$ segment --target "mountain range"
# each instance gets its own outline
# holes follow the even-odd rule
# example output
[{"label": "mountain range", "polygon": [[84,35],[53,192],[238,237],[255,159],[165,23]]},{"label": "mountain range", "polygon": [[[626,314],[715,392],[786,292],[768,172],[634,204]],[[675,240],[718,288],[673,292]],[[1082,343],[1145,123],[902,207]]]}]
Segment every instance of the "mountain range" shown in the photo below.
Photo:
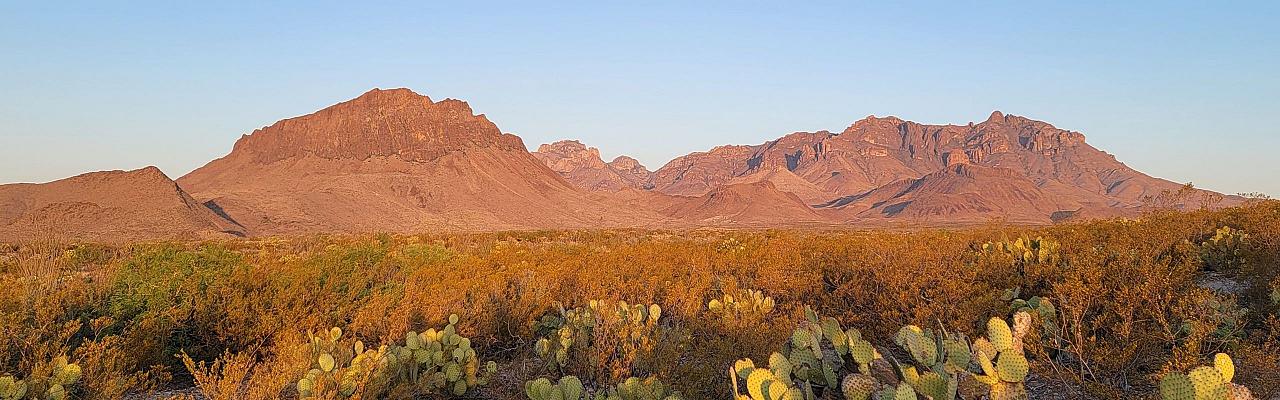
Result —
[{"label": "mountain range", "polygon": [[519,137],[505,132],[461,100],[436,101],[407,89],[374,90],[308,115],[285,119],[241,137],[229,153],[173,181],[153,166],[135,171],[95,172],[48,183],[0,185],[0,241],[18,241],[47,236],[89,240],[119,240],[353,232],[470,231],[577,228],[854,227],[893,224],[923,226],[984,223],[993,220],[1042,225],[1070,219],[1136,215],[1147,198],[1182,189],[1184,185],[1140,173],[1086,142],[1083,134],[1023,117],[994,112],[984,122],[961,125],[927,125],[890,117],[867,116],[840,132],[795,132],[758,145],[727,145],[679,157],[652,171],[626,155],[604,162],[598,150],[574,140],[543,144],[531,153]]}]

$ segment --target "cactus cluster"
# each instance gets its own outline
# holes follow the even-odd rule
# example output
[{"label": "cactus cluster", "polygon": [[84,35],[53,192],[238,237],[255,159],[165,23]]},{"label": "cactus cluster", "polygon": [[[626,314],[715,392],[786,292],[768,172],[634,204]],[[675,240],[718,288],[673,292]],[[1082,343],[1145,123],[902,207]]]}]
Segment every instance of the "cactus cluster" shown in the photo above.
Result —
[{"label": "cactus cluster", "polygon": [[1235,229],[1228,226],[1224,226],[1217,229],[1212,237],[1203,242],[1198,246],[1201,260],[1205,266],[1217,270],[1226,270],[1240,267],[1244,262],[1244,251],[1250,236],[1241,230]]},{"label": "cactus cluster", "polygon": [[[977,382],[985,384],[992,400],[1011,400],[1029,398],[1024,383],[1030,368],[1023,349],[1023,338],[1031,330],[1032,316],[1026,312],[1017,312],[1014,316],[1014,323],[1012,327],[1003,319],[994,316],[987,322],[987,338],[977,338],[971,346],[973,354],[981,370],[981,374],[973,376]],[[966,397],[976,397],[978,393],[965,393]],[[968,392],[972,386],[965,385]]]},{"label": "cactus cluster", "polygon": [[853,337],[860,338],[860,333],[855,330],[845,331],[836,320],[830,317],[820,318],[812,308],[805,306],[805,318],[793,332],[791,337],[781,354],[786,357],[791,366],[791,372],[806,395],[813,393],[816,385],[818,391],[828,388],[836,388],[839,384],[837,372],[843,367],[844,361],[842,357],[849,354],[851,348],[849,339]]},{"label": "cactus cluster", "polygon": [[848,400],[901,400],[924,398],[937,400],[968,399],[988,397],[993,400],[1018,400],[1027,398],[1025,383],[1029,367],[1024,353],[1022,340],[1032,328],[1032,315],[1025,311],[1014,313],[1014,326],[997,317],[987,321],[987,338],[980,338],[970,343],[965,336],[908,325],[898,331],[893,340],[910,358],[903,361],[881,353],[855,329],[843,330],[833,318],[820,318],[806,306],[805,317],[782,352],[772,354],[767,367],[757,367],[751,359],[738,360],[729,370],[735,400],[810,400],[832,398],[829,393],[836,391]]},{"label": "cactus cluster", "polygon": [[581,381],[577,377],[569,375],[561,378],[554,385],[548,378],[541,378],[525,383],[525,395],[531,400],[681,400],[680,394],[653,377],[642,379],[634,377],[629,378],[612,388],[597,391],[594,395],[589,394]]},{"label": "cactus cluster", "polygon": [[544,315],[541,320],[535,323],[534,332],[540,337],[535,343],[535,353],[552,365],[562,368],[567,364],[570,352],[574,348],[574,344],[585,344],[590,343],[592,334],[596,325],[601,319],[597,310],[600,302],[592,300],[587,307],[579,307],[568,309],[557,303],[558,315]]},{"label": "cactus cluster", "polygon": [[50,400],[61,400],[66,399],[73,386],[80,381],[81,369],[77,364],[69,363],[65,356],[59,356],[46,365],[38,368],[36,372],[24,380],[8,375],[0,377],[0,400],[16,400],[30,398]]},{"label": "cactus cluster", "polygon": [[[895,336],[895,343],[909,354],[916,365],[903,364],[898,367],[903,382],[914,391],[934,399],[954,399],[957,392],[960,375],[965,372],[972,358],[968,341],[963,335],[938,332],[913,325],[909,325],[900,329]],[[894,393],[902,392],[901,387],[893,389]],[[886,398],[886,394],[882,393],[879,398]]]},{"label": "cactus cluster", "polygon": [[1006,290],[1001,299],[1009,301],[1012,313],[1025,312],[1031,315],[1034,321],[1039,321],[1042,333],[1048,338],[1056,348],[1061,340],[1062,334],[1059,325],[1055,306],[1048,299],[1037,296],[1026,299],[1019,298],[1020,288]]},{"label": "cactus cluster", "polygon": [[1166,374],[1159,383],[1159,389],[1162,399],[1167,400],[1251,400],[1255,398],[1246,387],[1231,382],[1235,372],[1235,367],[1232,359],[1224,353],[1217,353],[1214,358],[1214,365],[1197,367],[1186,374],[1174,372]]},{"label": "cactus cluster", "polygon": [[[1203,300],[1203,305],[1209,311],[1201,315],[1209,320],[1214,328],[1211,334],[1216,340],[1229,343],[1242,339],[1244,332],[1243,324],[1249,311],[1247,308],[1240,307],[1233,299],[1227,298],[1211,297]],[[1190,322],[1183,322],[1184,331],[1191,331]]]},{"label": "cactus cluster", "polygon": [[401,376],[418,387],[429,390],[447,390],[458,397],[464,394],[471,388],[486,385],[496,369],[496,363],[492,361],[485,363],[481,372],[481,364],[476,352],[471,346],[470,339],[457,334],[455,327],[459,320],[457,314],[449,315],[448,323],[442,330],[430,329],[424,332],[407,332],[404,346],[392,346],[389,352]]},{"label": "cactus cluster", "polygon": [[[750,359],[738,360],[730,369],[729,374],[734,392],[734,400],[774,400],[791,399],[798,400],[806,398],[804,393],[797,387],[792,379],[792,365],[787,358],[776,352],[771,355],[769,366],[757,368]],[[742,394],[739,389],[738,379],[743,379],[747,394]]]},{"label": "cactus cluster", "polygon": [[662,308],[656,304],[629,304],[624,301],[613,303],[595,300],[590,300],[589,305],[566,309],[561,304],[557,304],[558,313],[545,315],[535,323],[534,330],[539,339],[535,342],[534,349],[537,355],[558,369],[564,369],[572,361],[574,354],[595,345],[594,339],[598,329],[603,329],[606,324],[611,331],[616,331],[617,336],[624,339],[616,350],[631,352],[653,348],[655,334],[659,328],[658,322],[662,315]]},{"label": "cactus cluster", "polygon": [[[822,398],[824,393],[831,391],[843,392],[849,399],[864,399],[881,387],[880,380],[895,382],[899,380],[892,367],[868,341],[864,340],[857,329],[844,330],[834,318],[819,318],[812,308],[805,307],[805,319],[795,330],[782,352],[775,352],[770,356],[768,368],[757,368],[749,358],[740,360],[729,370],[736,400],[776,400],[780,399],[807,400]],[[839,378],[841,371],[855,366],[858,372],[847,374],[842,382]]]},{"label": "cactus cluster", "polygon": [[644,379],[633,377],[628,378],[614,387],[596,394],[593,400],[682,400],[681,395],[672,388],[652,376]]},{"label": "cactus cluster", "polygon": [[531,400],[581,400],[586,393],[583,384],[576,376],[563,376],[557,383],[552,384],[550,380],[546,378],[541,378],[531,381],[525,382],[525,392],[527,397]]},{"label": "cactus cluster", "polygon": [[357,341],[350,348],[340,343],[342,331],[336,327],[318,335],[308,332],[313,363],[312,368],[296,383],[300,398],[325,397],[349,398],[362,391],[367,395],[377,393],[392,384],[407,383],[417,391],[433,393],[451,393],[459,397],[474,387],[486,384],[496,369],[496,363],[490,361],[482,365],[468,338],[457,334],[455,328],[459,318],[456,314],[449,317],[449,322],[442,330],[431,329],[425,332],[408,332],[403,345],[383,345],[376,349],[366,349],[362,342]]},{"label": "cactus cluster", "polygon": [[731,253],[744,251],[746,248],[745,243],[733,237],[729,237],[721,242],[717,247],[717,250],[721,252],[727,252]]},{"label": "cactus cluster", "polygon": [[739,318],[750,317],[759,318],[772,312],[775,306],[774,298],[764,295],[762,291],[750,289],[743,289],[737,298],[726,293],[719,299],[711,299],[707,305],[709,311],[725,318]]},{"label": "cactus cluster", "polygon": [[981,247],[982,255],[1000,255],[1012,258],[1016,266],[1025,266],[1035,264],[1056,264],[1060,259],[1059,243],[1053,240],[1040,237],[1033,238],[1019,238],[1014,241],[1005,241],[984,243]]},{"label": "cactus cluster", "polygon": [[25,398],[27,391],[27,385],[24,381],[16,379],[12,376],[0,376],[0,400],[15,400]]},{"label": "cactus cluster", "polygon": [[327,331],[318,334],[308,331],[309,347],[312,363],[311,368],[296,384],[300,398],[332,397],[345,398],[351,397],[362,388],[366,388],[375,383],[385,384],[387,377],[386,371],[388,366],[387,349],[385,345],[376,350],[365,349],[363,343],[358,341],[349,349],[340,343],[342,336],[342,330],[336,326]]}]

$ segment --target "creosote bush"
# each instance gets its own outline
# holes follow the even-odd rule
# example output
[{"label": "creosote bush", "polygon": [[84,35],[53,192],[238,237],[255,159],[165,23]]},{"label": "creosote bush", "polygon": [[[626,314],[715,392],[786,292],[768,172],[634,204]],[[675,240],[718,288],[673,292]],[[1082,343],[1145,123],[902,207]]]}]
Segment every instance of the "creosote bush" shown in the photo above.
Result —
[{"label": "creosote bush", "polygon": [[[188,242],[112,244],[37,242],[0,245],[0,376],[27,383],[27,397],[46,395],[54,385],[31,383],[52,375],[44,369],[60,356],[81,369],[79,380],[62,388],[71,399],[118,398],[130,394],[198,386],[209,393],[237,392],[239,398],[299,398],[299,381],[312,378],[313,395],[451,396],[464,385],[463,398],[527,399],[525,382],[576,376],[590,395],[631,392],[618,386],[635,377],[634,388],[657,388],[692,399],[727,398],[732,379],[750,397],[743,377],[724,373],[741,358],[772,362],[775,351],[793,367],[785,387],[843,396],[847,375],[864,374],[876,379],[875,393],[888,392],[888,374],[897,378],[892,393],[937,391],[937,382],[962,389],[1019,394],[1016,382],[991,379],[1020,371],[1018,357],[997,346],[987,322],[997,316],[1016,332],[1018,311],[1031,317],[1022,352],[1035,390],[1052,390],[1067,398],[1157,398],[1165,376],[1176,371],[1189,376],[1216,353],[1230,353],[1237,368],[1229,382],[1246,387],[1259,399],[1280,395],[1280,303],[1280,216],[1280,201],[1257,201],[1235,208],[1178,212],[1157,209],[1135,218],[1025,227],[995,224],[962,228],[905,230],[608,231],[549,231],[400,235],[325,235]],[[573,343],[563,346],[560,330],[543,317],[569,320],[568,310],[587,310],[596,299],[589,336],[572,329]],[[333,326],[342,330],[323,365],[307,332],[324,339]],[[969,345],[969,379],[947,366],[948,354],[962,355],[960,338]],[[875,349],[865,372],[853,353],[864,341]],[[398,348],[410,349],[410,335],[419,338],[411,363],[402,363]],[[909,365],[922,381],[895,376]],[[822,312],[815,324],[805,314],[806,305]],[[396,373],[373,379],[383,362]],[[975,357],[980,337],[993,345]],[[619,300],[628,302],[625,319],[618,312]],[[994,375],[981,368],[983,357],[992,364]],[[850,388],[866,386],[867,379],[855,378]],[[548,339],[541,357],[538,340]],[[451,313],[465,317],[450,325]],[[417,350],[431,351],[421,362]]]}]

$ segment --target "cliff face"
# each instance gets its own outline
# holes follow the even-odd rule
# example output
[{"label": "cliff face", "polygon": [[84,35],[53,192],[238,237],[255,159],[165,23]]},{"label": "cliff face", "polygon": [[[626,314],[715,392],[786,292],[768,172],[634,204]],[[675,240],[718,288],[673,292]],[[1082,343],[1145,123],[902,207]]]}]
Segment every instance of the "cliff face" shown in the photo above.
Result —
[{"label": "cliff face", "polygon": [[361,159],[392,156],[408,161],[430,161],[447,153],[466,149],[491,147],[497,150],[523,150],[523,144],[517,136],[504,134],[483,115],[475,115],[466,102],[451,99],[435,102],[408,89],[374,89],[354,99],[331,106],[309,115],[284,120],[241,137],[234,146],[232,155],[245,157],[260,165],[309,155],[324,159]]}]

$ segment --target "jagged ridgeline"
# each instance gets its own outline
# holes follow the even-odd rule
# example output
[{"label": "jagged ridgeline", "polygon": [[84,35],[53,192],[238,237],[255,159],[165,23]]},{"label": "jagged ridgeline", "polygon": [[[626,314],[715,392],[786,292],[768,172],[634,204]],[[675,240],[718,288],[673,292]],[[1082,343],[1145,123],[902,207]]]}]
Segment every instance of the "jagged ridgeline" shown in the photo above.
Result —
[{"label": "jagged ridgeline", "polygon": [[1099,218],[1136,217],[1148,206],[1188,209],[1239,205],[1245,198],[1201,190],[1141,173],[1087,143],[1083,134],[1029,118],[994,112],[982,122],[934,125],[875,115],[854,122],[842,131],[794,132],[757,145],[726,145],[677,157],[653,171],[624,155],[605,163],[598,150],[573,140],[546,144],[531,153],[524,142],[459,99],[433,99],[405,88],[373,90],[306,115],[283,119],[242,135],[227,154],[173,180],[154,166],[132,171],[99,171],[41,184],[0,184],[0,241],[22,242],[46,236],[78,240],[115,241],[169,239],[217,239],[339,233],[624,228],[759,228],[981,225],[993,220],[1039,225]]}]

